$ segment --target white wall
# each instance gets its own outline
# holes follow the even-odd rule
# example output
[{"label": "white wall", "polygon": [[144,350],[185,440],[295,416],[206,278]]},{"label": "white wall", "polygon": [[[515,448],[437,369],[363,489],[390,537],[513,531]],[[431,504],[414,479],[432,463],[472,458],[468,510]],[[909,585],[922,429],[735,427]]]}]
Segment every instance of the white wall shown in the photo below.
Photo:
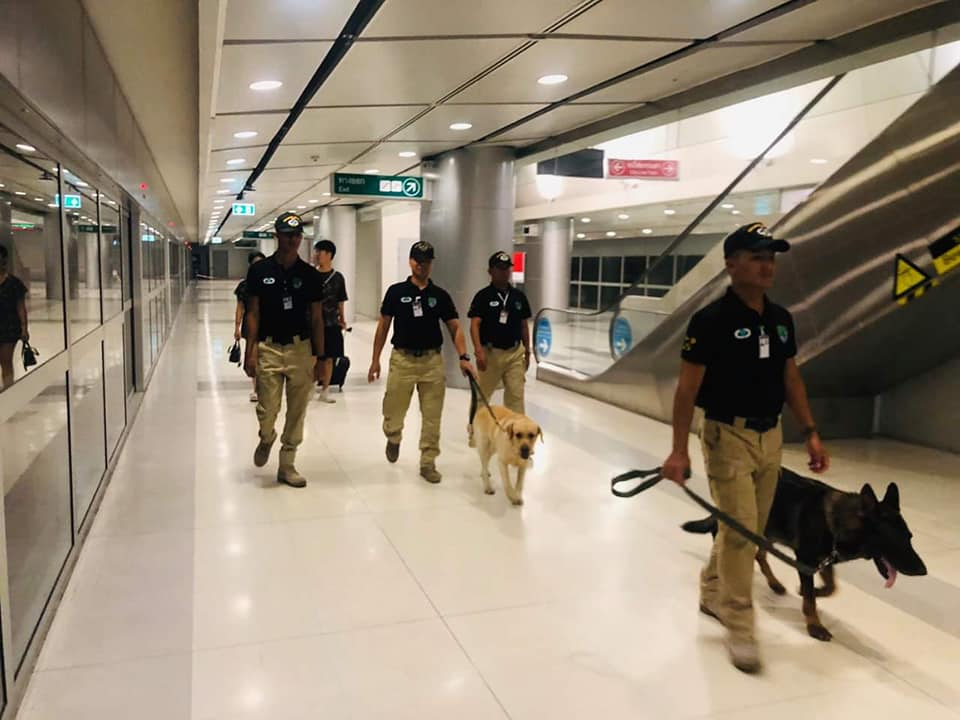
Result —
[{"label": "white wall", "polygon": [[374,318],[378,316],[381,297],[380,285],[382,256],[381,244],[382,236],[382,225],[380,208],[359,211],[357,215],[356,250],[356,280],[353,300],[357,314],[369,318]]},{"label": "white wall", "polygon": [[929,446],[960,453],[960,436],[956,433],[960,423],[960,404],[955,399],[960,396],[960,358],[954,358],[941,366],[907,381],[880,396],[878,400],[877,428],[879,433],[902,441]]},{"label": "white wall", "polygon": [[381,296],[391,284],[404,280],[410,274],[408,261],[410,246],[420,239],[420,204],[412,203],[393,203],[385,205],[381,208]]}]

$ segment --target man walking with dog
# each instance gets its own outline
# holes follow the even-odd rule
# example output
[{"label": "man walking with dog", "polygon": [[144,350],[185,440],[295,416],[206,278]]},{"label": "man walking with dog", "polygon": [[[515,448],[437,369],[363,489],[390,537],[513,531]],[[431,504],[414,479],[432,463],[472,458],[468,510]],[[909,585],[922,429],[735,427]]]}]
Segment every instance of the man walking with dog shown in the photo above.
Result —
[{"label": "man walking with dog", "polygon": [[[782,450],[781,412],[785,401],[803,429],[812,471],[822,474],[829,466],[829,456],[822,444],[809,405],[806,390],[795,361],[797,350],[793,319],[788,311],[765,297],[773,285],[776,253],[788,252],[788,242],[774,238],[762,223],[753,223],[741,227],[725,238],[723,249],[731,285],[723,297],[698,311],[692,318],[683,346],[680,376],[673,409],[673,450],[661,468],[663,476],[683,485],[689,472],[688,440],[696,405],[704,410],[701,442],[712,496],[718,508],[758,534],[764,533],[780,470]],[[701,573],[700,610],[720,621],[728,630],[727,647],[733,665],[745,673],[759,672],[761,665],[756,642],[752,587],[755,546],[721,522],[707,567]]]},{"label": "man walking with dog", "polygon": [[491,279],[490,285],[475,294],[467,316],[471,319],[470,331],[479,372],[478,385],[488,401],[501,380],[504,387],[504,406],[516,413],[524,414],[524,386],[531,355],[529,320],[532,315],[527,298],[523,292],[513,287],[510,282],[513,264],[510,255],[500,250],[489,258],[488,269]]},{"label": "man walking with dog", "polygon": [[282,395],[286,392],[286,418],[281,440],[277,481],[299,489],[306,485],[306,480],[294,466],[297,449],[303,438],[303,426],[320,357],[324,357],[324,321],[322,301],[322,282],[318,271],[298,257],[303,236],[302,219],[294,213],[285,212],[276,219],[275,227],[278,249],[271,257],[251,265],[247,277],[247,341],[244,368],[249,377],[256,378],[258,401],[256,408],[260,427],[260,440],[254,455],[254,465],[262,468],[267,462],[276,437],[275,423],[280,410]]},{"label": "man walking with dog", "polygon": [[406,280],[389,287],[383,300],[374,342],[373,355],[367,381],[373,383],[381,374],[380,357],[392,323],[394,329],[386,391],[383,400],[383,431],[387,439],[386,456],[390,464],[398,460],[404,420],[415,387],[418,391],[421,413],[420,460],[420,476],[428,482],[436,484],[443,480],[434,462],[440,453],[439,442],[442,410],[445,393],[444,363],[441,352],[443,340],[441,324],[446,324],[460,358],[460,368],[466,374],[474,374],[454,303],[449,293],[435,285],[430,279],[435,253],[433,246],[424,240],[412,245],[409,256],[411,275]]}]

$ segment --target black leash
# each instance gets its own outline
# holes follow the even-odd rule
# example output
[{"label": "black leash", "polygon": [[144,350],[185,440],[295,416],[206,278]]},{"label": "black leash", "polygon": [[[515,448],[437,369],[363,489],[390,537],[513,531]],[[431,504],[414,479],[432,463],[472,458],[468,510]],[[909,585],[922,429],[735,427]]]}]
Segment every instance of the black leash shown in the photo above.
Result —
[{"label": "black leash", "polygon": [[475,418],[477,407],[477,399],[478,397],[489,412],[496,425],[502,432],[506,433],[506,431],[502,426],[483,392],[479,386],[477,381],[471,373],[466,373],[471,387],[471,399],[470,416],[469,421],[471,426]]},{"label": "black leash", "polygon": [[[751,531],[734,518],[720,510],[692,490],[685,484],[681,486],[688,496],[711,515],[759,547],[806,575],[814,575],[832,563],[832,557],[826,558],[816,569],[788,555],[780,550],[768,539]],[[633,470],[614,477],[611,481],[611,491],[616,497],[629,498],[647,490],[663,480],[661,467],[647,470]],[[618,484],[644,477],[643,483],[626,490],[618,489]]]}]

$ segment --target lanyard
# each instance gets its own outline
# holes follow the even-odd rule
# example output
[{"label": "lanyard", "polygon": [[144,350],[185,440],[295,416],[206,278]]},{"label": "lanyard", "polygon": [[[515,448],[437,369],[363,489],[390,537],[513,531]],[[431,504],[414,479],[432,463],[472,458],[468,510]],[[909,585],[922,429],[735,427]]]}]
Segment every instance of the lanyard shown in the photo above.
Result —
[{"label": "lanyard", "polygon": [[501,301],[503,310],[508,310],[508,302],[510,295],[510,290],[508,289],[505,294],[501,295],[497,290],[497,295]]}]

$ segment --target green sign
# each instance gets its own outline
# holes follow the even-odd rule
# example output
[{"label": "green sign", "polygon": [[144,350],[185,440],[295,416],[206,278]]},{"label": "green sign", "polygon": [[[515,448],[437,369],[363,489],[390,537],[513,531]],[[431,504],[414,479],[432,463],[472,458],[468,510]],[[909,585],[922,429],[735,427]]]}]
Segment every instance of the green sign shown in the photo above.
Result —
[{"label": "green sign", "polygon": [[78,224],[76,227],[79,232],[88,233],[95,233],[98,231],[98,227],[95,225]]},{"label": "green sign", "polygon": [[251,203],[232,203],[232,214],[239,216],[255,216],[256,213],[255,208],[255,204]]},{"label": "green sign", "polygon": [[383,197],[418,200],[423,199],[423,178],[412,176],[388,176],[360,174],[335,173],[331,180],[331,192],[336,195]]},{"label": "green sign", "polygon": [[270,232],[260,231],[250,231],[244,230],[241,236],[246,239],[270,239],[274,237],[274,234]]},{"label": "green sign", "polygon": [[251,249],[256,248],[258,244],[255,240],[251,239],[237,239],[233,241],[234,247],[239,248],[246,248]]},{"label": "green sign", "polygon": [[[75,227],[79,232],[90,233],[96,233],[98,229],[97,225],[79,224]],[[105,234],[114,234],[118,231],[116,226],[102,225],[99,229]]]},{"label": "green sign", "polygon": [[64,202],[63,204],[66,209],[80,209],[82,205],[81,195],[72,195],[68,194],[64,196]]}]

